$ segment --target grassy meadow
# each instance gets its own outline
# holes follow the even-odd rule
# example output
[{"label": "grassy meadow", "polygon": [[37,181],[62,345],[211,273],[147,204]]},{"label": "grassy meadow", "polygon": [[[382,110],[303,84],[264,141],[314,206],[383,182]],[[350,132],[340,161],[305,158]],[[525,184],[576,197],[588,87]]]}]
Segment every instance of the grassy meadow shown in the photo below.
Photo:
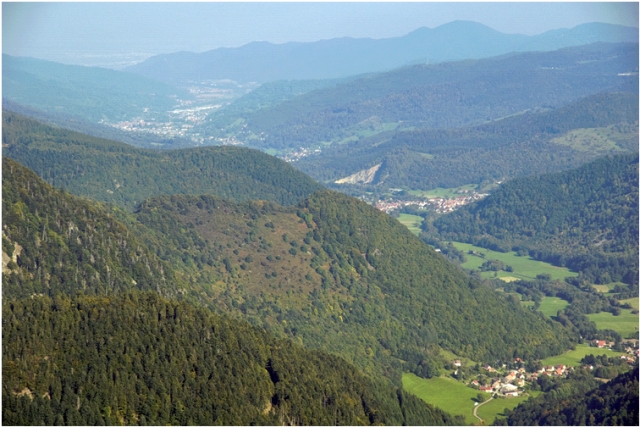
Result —
[{"label": "grassy meadow", "polygon": [[[504,413],[505,409],[513,409],[530,397],[526,396],[525,397],[505,398],[495,399],[481,406],[477,411],[477,415],[484,420],[486,426],[487,425],[492,424],[495,419],[499,417],[504,417]],[[540,392],[528,392],[533,396],[540,394]],[[479,420],[475,419],[476,423]]]},{"label": "grassy meadow", "polygon": [[556,316],[558,311],[566,308],[569,304],[567,301],[557,297],[544,297],[541,301],[538,311],[542,312],[546,316],[550,318]]},{"label": "grassy meadow", "polygon": [[[620,315],[616,316],[608,312],[603,312],[586,315],[591,321],[595,322],[598,329],[610,329],[614,330],[620,334],[622,338],[637,338],[639,317],[637,314],[632,314],[630,310],[626,310],[622,309]],[[635,299],[636,305],[637,303],[637,299]]]},{"label": "grassy meadow", "polygon": [[[454,415],[463,415],[468,424],[477,424],[480,422],[473,415],[475,399],[479,391],[453,379],[445,377],[438,377],[427,379],[422,378],[410,373],[405,373],[402,378],[403,386],[405,390],[421,398],[426,402],[438,407]],[[491,424],[506,409],[512,409],[520,403],[528,399],[527,397],[522,397],[503,399],[495,399],[478,409],[478,414],[484,421],[485,425]]]},{"label": "grassy meadow", "polygon": [[596,356],[605,354],[610,357],[621,355],[625,353],[618,352],[604,348],[591,347],[587,344],[578,344],[574,350],[571,350],[561,355],[547,358],[540,361],[544,365],[554,365],[562,364],[570,366],[579,366],[582,359],[587,355],[592,354]]},{"label": "grassy meadow", "polygon": [[477,185],[473,184],[470,184],[455,188],[438,188],[431,190],[426,191],[422,190],[412,190],[408,191],[408,194],[419,197],[426,198],[453,198],[458,197],[464,195],[461,191],[467,191],[471,192],[477,189]]},{"label": "grassy meadow", "polygon": [[[583,128],[574,130],[567,133],[560,137],[551,140],[551,142],[560,145],[568,146],[578,151],[582,151],[608,153],[618,151],[622,151],[628,146],[630,138],[637,144],[637,126],[619,131],[618,126],[612,125],[612,126],[596,128]],[[628,133],[635,131],[635,135]]]},{"label": "grassy meadow", "polygon": [[633,309],[638,310],[639,308],[640,299],[635,297],[634,297],[626,299],[620,301],[621,304],[626,304],[628,303]]},{"label": "grassy meadow", "polygon": [[419,216],[409,214],[401,213],[398,219],[401,223],[407,227],[414,235],[419,235],[420,231],[420,226],[423,220],[423,218]]},{"label": "grassy meadow", "polygon": [[[544,262],[535,260],[528,256],[519,256],[514,252],[504,253],[493,251],[466,243],[456,242],[452,242],[456,248],[464,252],[467,260],[461,267],[472,270],[478,270],[483,263],[488,260],[497,260],[502,262],[506,265],[513,267],[513,272],[500,271],[496,272],[482,272],[481,275],[486,278],[497,277],[507,281],[520,279],[529,280],[535,279],[538,274],[550,274],[552,279],[557,280],[562,280],[568,277],[574,277],[579,274],[570,271],[566,268],[553,266],[554,265]],[[484,254],[484,258],[478,255],[472,255],[468,253],[471,250],[478,254]]]}]

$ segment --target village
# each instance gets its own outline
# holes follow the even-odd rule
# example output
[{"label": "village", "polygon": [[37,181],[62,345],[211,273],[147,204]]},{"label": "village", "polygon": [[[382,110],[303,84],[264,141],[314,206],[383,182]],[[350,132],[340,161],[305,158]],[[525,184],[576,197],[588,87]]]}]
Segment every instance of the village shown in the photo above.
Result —
[{"label": "village", "polygon": [[[520,396],[525,392],[529,385],[535,383],[541,376],[554,377],[565,377],[576,369],[587,369],[593,372],[598,366],[594,364],[583,364],[578,367],[570,366],[563,364],[540,366],[536,366],[533,370],[527,371],[527,364],[520,358],[515,358],[512,363],[504,364],[497,368],[489,365],[485,365],[476,370],[479,371],[468,384],[468,386],[495,397],[515,397]],[[633,365],[637,362],[639,355],[638,340],[623,340],[622,345],[626,354],[618,356],[622,363]],[[455,379],[465,382],[469,380],[471,372],[467,369],[463,374],[464,364],[459,358],[450,362],[455,370],[451,375]],[[616,343],[602,340],[593,340],[588,344],[592,347],[601,349],[605,348],[611,350]]]},{"label": "village", "polygon": [[407,206],[416,206],[421,209],[425,209],[434,210],[438,213],[446,213],[454,211],[460,207],[484,198],[489,194],[473,192],[470,193],[460,196],[452,198],[443,198],[439,197],[426,199],[400,200],[395,201],[391,200],[380,200],[376,202],[375,207],[380,210],[389,213]]}]

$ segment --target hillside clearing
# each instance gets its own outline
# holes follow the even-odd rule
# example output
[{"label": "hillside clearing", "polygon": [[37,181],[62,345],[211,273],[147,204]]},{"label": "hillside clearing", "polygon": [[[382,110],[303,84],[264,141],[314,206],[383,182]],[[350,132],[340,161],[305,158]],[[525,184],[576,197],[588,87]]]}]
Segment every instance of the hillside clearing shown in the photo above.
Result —
[{"label": "hillside clearing", "polygon": [[[525,280],[534,280],[538,274],[549,274],[553,280],[563,280],[567,277],[576,277],[578,274],[566,268],[554,266],[552,264],[535,260],[527,256],[519,256],[514,252],[503,253],[494,251],[466,243],[458,242],[453,241],[453,244],[457,249],[463,251],[468,261],[460,265],[464,268],[477,271],[485,261],[492,260],[500,261],[513,268],[513,272],[499,271],[495,272],[489,271],[481,273],[482,277],[489,278],[493,277],[502,278],[507,278],[510,282],[514,278]],[[468,252],[473,251],[474,255]]]},{"label": "hillside clearing", "polygon": [[612,357],[622,355],[623,353],[603,348],[592,347],[587,344],[577,344],[575,350],[570,350],[562,355],[550,357],[542,360],[541,363],[544,365],[550,365],[554,366],[560,364],[571,366],[579,366],[581,361],[586,355],[593,354],[594,356],[603,355],[603,354]]},{"label": "hillside clearing", "polygon": [[398,218],[398,221],[408,228],[412,233],[416,235],[416,236],[420,234],[420,226],[423,220],[420,216],[402,213]]},{"label": "hillside clearing", "polygon": [[621,314],[615,317],[612,313],[606,312],[594,313],[586,316],[592,321],[595,322],[598,329],[611,329],[619,333],[622,338],[638,338],[638,327],[639,315],[631,313],[631,310],[621,310]]}]

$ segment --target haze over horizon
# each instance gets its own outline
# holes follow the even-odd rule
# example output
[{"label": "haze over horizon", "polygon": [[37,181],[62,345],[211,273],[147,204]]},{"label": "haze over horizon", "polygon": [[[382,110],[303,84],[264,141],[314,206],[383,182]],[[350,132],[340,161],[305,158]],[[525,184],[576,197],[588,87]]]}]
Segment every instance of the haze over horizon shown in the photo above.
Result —
[{"label": "haze over horizon", "polygon": [[402,36],[421,27],[433,28],[458,20],[474,21],[504,33],[533,35],[560,28],[571,28],[591,21],[638,27],[638,2],[611,3],[303,3],[16,3],[2,4],[3,52],[15,56],[27,56],[70,64],[122,68],[157,54],[181,51],[201,52],[223,47],[238,47],[254,41],[265,41],[277,44],[289,42],[308,42],[341,37],[377,39]]}]

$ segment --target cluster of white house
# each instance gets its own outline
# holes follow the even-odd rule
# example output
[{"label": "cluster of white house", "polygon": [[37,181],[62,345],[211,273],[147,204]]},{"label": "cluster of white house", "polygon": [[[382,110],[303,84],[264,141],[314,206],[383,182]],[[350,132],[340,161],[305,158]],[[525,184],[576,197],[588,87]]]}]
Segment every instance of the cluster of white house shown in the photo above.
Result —
[{"label": "cluster of white house", "polygon": [[380,200],[375,203],[375,207],[380,210],[389,213],[395,210],[400,209],[406,206],[416,206],[422,209],[434,209],[436,212],[441,213],[451,212],[460,207],[488,196],[488,194],[472,192],[471,195],[459,196],[452,199],[442,198],[436,198],[409,200],[402,200],[398,201],[388,200],[390,201]]},{"label": "cluster of white house", "polygon": [[[543,366],[535,372],[531,373],[526,372],[525,368],[510,370],[505,376],[492,379],[491,385],[481,385],[477,379],[472,380],[468,385],[471,387],[487,393],[492,393],[509,397],[517,397],[522,391],[519,389],[524,386],[526,382],[534,382],[541,376],[565,376],[570,372],[574,370],[574,367],[561,364],[553,366]],[[627,354],[620,356],[620,359],[625,361],[630,364],[634,363],[639,355],[638,344],[638,340],[625,340],[625,350]],[[601,348],[613,346],[616,343],[599,340],[595,340],[591,342],[592,346]],[[496,369],[486,364],[483,369],[490,373],[497,373]],[[463,366],[460,360],[453,360],[452,364],[457,367]],[[594,366],[586,365],[585,369],[594,369]],[[515,363],[522,363],[522,359],[516,358]]]},{"label": "cluster of white house", "polygon": [[[554,366],[543,366],[537,372],[529,373],[523,367],[511,370],[502,377],[493,378],[491,385],[481,385],[477,379],[472,380],[469,384],[470,387],[475,388],[483,392],[496,394],[507,397],[516,397],[523,392],[521,389],[527,382],[533,382],[537,380],[540,375],[555,376],[564,376],[575,368],[561,364]],[[486,364],[483,369],[490,373],[497,373],[496,369]],[[456,366],[461,366],[459,359],[452,362]],[[518,357],[514,362],[523,362]]]}]

